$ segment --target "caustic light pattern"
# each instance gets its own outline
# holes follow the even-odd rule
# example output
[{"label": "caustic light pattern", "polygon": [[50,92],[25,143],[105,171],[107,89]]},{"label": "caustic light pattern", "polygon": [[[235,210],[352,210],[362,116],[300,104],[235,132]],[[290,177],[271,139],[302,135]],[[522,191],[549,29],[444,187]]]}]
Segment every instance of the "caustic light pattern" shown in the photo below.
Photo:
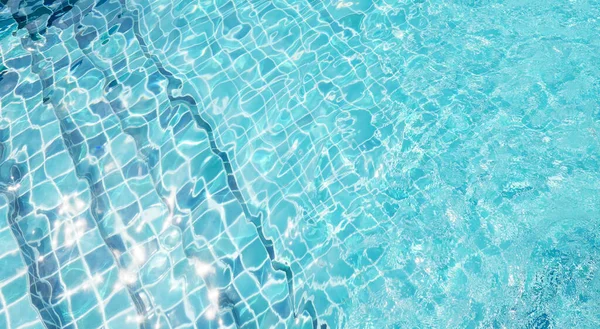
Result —
[{"label": "caustic light pattern", "polygon": [[0,0],[0,329],[304,328],[309,329],[366,328],[600,328],[600,37],[600,3],[593,0],[335,0]]}]

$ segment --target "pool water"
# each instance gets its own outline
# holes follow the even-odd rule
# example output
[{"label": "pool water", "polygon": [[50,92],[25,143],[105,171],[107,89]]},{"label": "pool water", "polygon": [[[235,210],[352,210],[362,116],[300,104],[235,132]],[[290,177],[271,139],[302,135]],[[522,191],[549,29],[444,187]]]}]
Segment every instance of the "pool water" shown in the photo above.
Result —
[{"label": "pool water", "polygon": [[600,3],[592,0],[347,0],[235,0],[0,0],[0,329],[308,328],[325,329],[350,328],[600,328]]}]

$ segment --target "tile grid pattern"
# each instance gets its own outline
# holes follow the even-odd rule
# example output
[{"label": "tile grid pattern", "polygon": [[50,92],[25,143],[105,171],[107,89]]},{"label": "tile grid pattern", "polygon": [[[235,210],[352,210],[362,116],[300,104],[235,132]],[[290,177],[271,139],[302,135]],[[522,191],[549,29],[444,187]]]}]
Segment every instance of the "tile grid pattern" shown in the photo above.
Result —
[{"label": "tile grid pattern", "polygon": [[[591,94],[598,93],[597,69],[564,59],[565,54],[594,54],[599,47],[593,35],[560,36],[575,41],[556,45],[540,36],[535,21],[560,22],[576,17],[591,24],[599,8],[578,4],[564,13],[548,4],[535,4],[537,11],[555,15],[533,17],[514,1],[460,1],[443,3],[420,1],[115,1],[59,1],[47,7],[15,1],[1,9],[0,52],[2,58],[0,179],[5,223],[0,231],[12,235],[0,254],[0,261],[21,265],[2,268],[0,321],[8,328],[245,328],[516,327],[544,328],[599,324],[585,287],[597,283],[595,253],[582,251],[570,238],[579,236],[590,248],[598,245],[592,220],[599,210],[594,195],[573,201],[572,189],[597,190],[597,142],[574,145],[571,141],[597,140],[594,98],[569,98],[568,83],[575,80],[577,88]],[[583,219],[575,229],[542,221],[556,202]],[[494,30],[498,23],[485,20],[502,11],[507,31]],[[546,75],[528,52],[557,67]],[[566,306],[571,310],[559,323],[548,314]],[[523,269],[510,264],[524,264],[543,255],[541,266]],[[528,109],[547,106],[550,116]],[[547,48],[537,53],[530,40]],[[530,157],[550,164],[528,164]],[[569,32],[558,24],[556,35]],[[552,112],[557,103],[564,110]]]}]

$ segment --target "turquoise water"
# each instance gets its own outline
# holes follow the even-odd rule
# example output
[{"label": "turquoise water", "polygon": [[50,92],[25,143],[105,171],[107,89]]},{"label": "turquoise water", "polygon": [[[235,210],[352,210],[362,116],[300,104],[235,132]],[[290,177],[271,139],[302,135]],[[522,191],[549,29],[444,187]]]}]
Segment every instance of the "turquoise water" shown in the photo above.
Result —
[{"label": "turquoise water", "polygon": [[252,1],[158,0],[0,0],[0,328],[90,329],[227,328],[528,328],[600,328],[600,3],[596,1],[465,0],[329,1],[299,0]]}]

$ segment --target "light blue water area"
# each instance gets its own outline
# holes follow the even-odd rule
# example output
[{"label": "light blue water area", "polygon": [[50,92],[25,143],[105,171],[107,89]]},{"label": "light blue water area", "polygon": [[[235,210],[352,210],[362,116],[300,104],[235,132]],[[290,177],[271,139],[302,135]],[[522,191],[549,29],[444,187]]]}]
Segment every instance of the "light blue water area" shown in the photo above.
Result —
[{"label": "light blue water area", "polygon": [[309,329],[370,328],[600,328],[600,2],[589,0],[343,0],[251,0],[0,0],[0,329],[304,328]]}]

